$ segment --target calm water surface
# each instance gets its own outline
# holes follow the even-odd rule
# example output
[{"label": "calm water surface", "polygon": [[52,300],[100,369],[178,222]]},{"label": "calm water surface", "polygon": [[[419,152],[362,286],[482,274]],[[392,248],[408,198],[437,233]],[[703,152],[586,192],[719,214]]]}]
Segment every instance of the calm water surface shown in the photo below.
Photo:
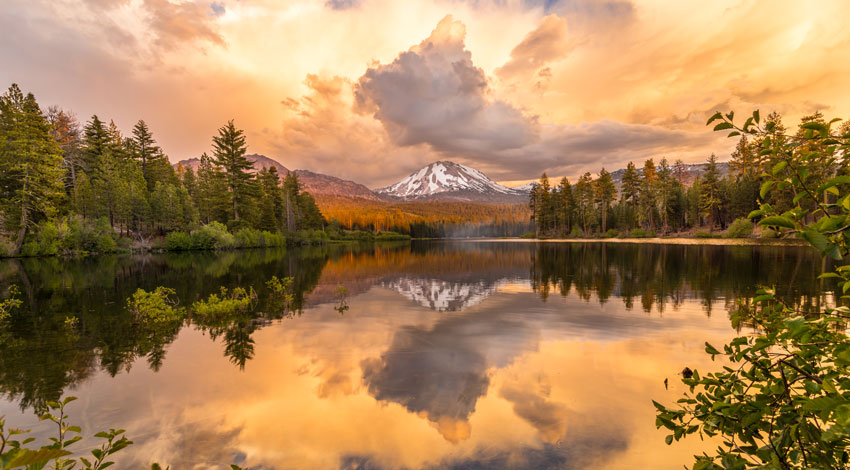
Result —
[{"label": "calm water surface", "polygon": [[[437,242],[408,245],[340,246],[286,250],[99,257],[74,261],[53,259],[0,261],[0,286],[19,285],[25,302],[0,337],[0,412],[13,426],[26,427],[45,437],[53,431],[34,417],[46,401],[73,394],[80,398],[68,408],[74,422],[90,432],[111,427],[123,427],[135,444],[121,453],[118,468],[143,468],[155,459],[174,468],[226,468],[231,462],[262,469],[500,468],[619,469],[643,468],[678,469],[705,445],[697,439],[666,446],[663,431],[655,430],[652,399],[671,403],[683,392],[676,375],[684,366],[706,370],[718,367],[704,355],[704,342],[722,343],[735,335],[727,316],[735,298],[753,295],[753,285],[773,285],[787,300],[808,305],[825,301],[810,294],[823,287],[815,278],[824,268],[816,252],[800,247],[699,246]],[[126,310],[126,298],[139,287],[150,290],[159,285],[173,287],[184,306],[224,287],[253,286],[259,295],[255,310],[214,322],[189,321],[157,332],[135,326]],[[265,283],[272,275],[295,277],[295,310],[285,312],[269,299]]]}]

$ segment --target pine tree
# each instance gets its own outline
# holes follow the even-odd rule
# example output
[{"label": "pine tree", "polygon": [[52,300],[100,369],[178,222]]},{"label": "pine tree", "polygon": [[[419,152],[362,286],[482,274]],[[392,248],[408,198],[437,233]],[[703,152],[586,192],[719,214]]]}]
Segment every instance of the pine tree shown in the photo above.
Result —
[{"label": "pine tree", "polygon": [[656,198],[655,189],[656,191],[657,177],[656,168],[653,159],[649,159],[645,161],[640,181],[639,208],[639,219],[646,230],[653,230],[655,227]]},{"label": "pine tree", "polygon": [[541,177],[537,186],[538,190],[539,204],[538,204],[536,220],[544,232],[548,232],[551,227],[551,221],[552,217],[551,204],[552,199],[551,188],[547,174],[544,172]]},{"label": "pine tree", "polygon": [[594,192],[591,174],[588,172],[581,176],[576,184],[574,193],[578,217],[581,224],[582,230],[586,237],[589,233],[589,225],[594,199]]},{"label": "pine tree", "polygon": [[571,232],[575,208],[575,203],[572,188],[569,181],[566,177],[563,177],[559,185],[559,195],[560,199],[559,208],[561,212],[561,217],[563,224],[561,228],[563,234],[566,235]]},{"label": "pine tree", "polygon": [[57,142],[62,150],[62,156],[63,160],[62,165],[66,172],[66,182],[65,180],[66,193],[73,199],[76,192],[76,181],[77,173],[81,168],[81,154],[82,150],[81,131],[78,121],[72,114],[66,112],[55,106],[51,106],[48,110],[47,119],[51,126],[51,134]]},{"label": "pine tree", "polygon": [[218,135],[213,137],[213,162],[224,170],[230,193],[234,220],[240,220],[240,205],[245,204],[247,199],[252,193],[253,176],[249,171],[252,167],[251,163],[245,156],[247,148],[243,130],[237,128],[232,120],[218,130]]},{"label": "pine tree", "polygon": [[132,132],[133,136],[132,141],[132,157],[140,163],[142,172],[148,186],[149,190],[153,189],[155,183],[148,173],[148,162],[161,152],[160,148],[156,146],[156,142],[152,134],[144,120],[139,120],[135,125]]},{"label": "pine tree", "polygon": [[19,253],[30,226],[41,218],[53,216],[64,195],[61,149],[50,132],[50,125],[31,93],[24,96],[17,85],[13,84],[5,94],[0,97],[0,200],[4,217],[8,225],[16,231],[14,253]]},{"label": "pine tree", "polygon": [[635,225],[635,219],[637,212],[638,198],[640,191],[640,176],[633,162],[629,162],[624,172],[621,183],[621,203],[626,205],[630,213],[627,217],[627,228],[632,229]]},{"label": "pine tree", "polygon": [[602,168],[598,178],[595,182],[595,191],[596,201],[599,205],[601,214],[601,232],[605,233],[607,230],[607,216],[612,201],[616,200],[616,187],[609,172]]},{"label": "pine tree", "polygon": [[98,172],[101,167],[101,160],[109,145],[109,141],[110,137],[107,128],[97,115],[93,115],[91,119],[86,125],[84,129],[82,159],[81,163],[82,169],[87,175],[90,182],[102,176]]},{"label": "pine tree", "polygon": [[198,208],[200,221],[205,224],[215,221],[225,223],[230,210],[231,204],[226,177],[223,171],[215,165],[210,157],[205,153],[200,156],[200,163],[197,174],[197,188],[195,196],[195,204]]},{"label": "pine tree", "polygon": [[260,214],[259,227],[262,229],[272,231],[278,230],[282,227],[283,201],[282,192],[280,188],[280,179],[275,166],[262,169],[258,174],[258,178],[261,188],[260,208],[259,209]]},{"label": "pine tree", "polygon": [[298,218],[300,217],[298,203],[298,195],[301,190],[301,185],[295,172],[289,171],[284,179],[282,187],[283,201],[283,217],[288,231],[292,232],[296,231]]},{"label": "pine tree", "polygon": [[700,194],[699,205],[701,214],[709,219],[709,230],[712,231],[717,223],[722,202],[720,175],[717,167],[715,154],[711,154],[709,158],[707,167],[700,180]]},{"label": "pine tree", "polygon": [[673,177],[673,172],[666,159],[663,157],[658,166],[656,188],[655,193],[657,197],[657,205],[661,219],[663,233],[668,233],[669,229],[669,217],[672,211],[674,188],[676,181]]}]

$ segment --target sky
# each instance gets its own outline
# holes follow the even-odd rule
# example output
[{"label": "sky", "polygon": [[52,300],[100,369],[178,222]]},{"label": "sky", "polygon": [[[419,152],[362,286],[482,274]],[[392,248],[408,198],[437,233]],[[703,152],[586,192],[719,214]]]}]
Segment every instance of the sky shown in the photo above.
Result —
[{"label": "sky", "polygon": [[57,105],[87,122],[94,113],[128,133],[137,120],[144,119],[173,163],[209,151],[213,134],[230,119],[246,132],[250,153],[262,153],[293,169],[306,169],[357,181],[373,188],[391,184],[430,162],[447,159],[477,168],[509,186],[538,178],[541,173],[572,178],[604,167],[611,171],[648,158],[702,162],[712,153],[727,161],[735,142],[704,127],[708,116],[719,110],[748,115],[755,109],[780,112],[786,125],[795,126],[801,117],[819,110],[829,117],[850,117],[850,28],[844,27],[850,4],[842,0],[817,2],[770,0],[696,2],[651,0],[221,0],[211,1],[150,0],[3,0],[0,12],[0,88],[15,83],[36,96],[42,106]]}]

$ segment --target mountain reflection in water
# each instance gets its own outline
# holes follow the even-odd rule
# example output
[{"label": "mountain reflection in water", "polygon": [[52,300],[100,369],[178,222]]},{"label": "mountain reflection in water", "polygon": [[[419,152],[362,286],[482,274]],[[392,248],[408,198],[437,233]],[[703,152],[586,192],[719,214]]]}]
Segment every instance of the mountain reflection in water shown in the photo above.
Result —
[{"label": "mountain reflection in water", "polygon": [[[306,249],[98,257],[79,260],[33,259],[0,261],[0,285],[18,284],[24,303],[0,336],[0,410],[13,426],[27,427],[43,437],[50,429],[32,413],[63,394],[81,397],[70,409],[73,420],[87,430],[121,426],[136,443],[123,453],[119,466],[143,465],[154,459],[177,468],[226,468],[232,462],[263,468],[678,468],[706,443],[685,441],[668,448],[656,428],[650,399],[671,400],[682,392],[675,374],[685,365],[705,370],[717,366],[704,355],[703,342],[721,343],[735,335],[725,314],[735,298],[753,295],[754,285],[774,285],[786,301],[813,306],[830,300],[816,296],[822,264],[817,254],[798,247],[706,246],[437,242],[416,244],[314,247]],[[183,306],[218,291],[220,287],[253,286],[259,295],[255,310],[215,325],[190,320],[170,331],[140,331],[127,313],[124,300],[139,287],[150,290],[159,285],[175,288]],[[282,311],[271,300],[264,282],[272,276],[294,276],[294,310]],[[335,310],[339,285],[347,288],[349,309],[342,314]],[[77,316],[77,326],[65,325],[69,315]]]}]

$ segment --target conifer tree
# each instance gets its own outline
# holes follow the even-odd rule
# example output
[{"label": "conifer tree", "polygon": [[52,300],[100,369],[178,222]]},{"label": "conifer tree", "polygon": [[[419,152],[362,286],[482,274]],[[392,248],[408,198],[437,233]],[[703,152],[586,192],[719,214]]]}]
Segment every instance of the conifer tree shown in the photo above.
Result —
[{"label": "conifer tree", "polygon": [[271,167],[262,169],[258,174],[258,179],[261,187],[260,212],[259,228],[271,231],[277,230],[282,227],[283,203],[283,195],[280,186],[280,180],[276,167],[272,166]]},{"label": "conifer tree", "polygon": [[6,93],[0,96],[0,199],[5,220],[16,231],[14,253],[19,253],[29,228],[41,218],[53,216],[64,195],[61,149],[50,132],[50,125],[31,93],[24,96],[19,87],[14,83]]},{"label": "conifer tree", "polygon": [[282,187],[283,201],[283,217],[288,231],[293,232],[297,229],[297,221],[299,217],[298,196],[301,190],[301,185],[295,172],[289,171],[284,179]]},{"label": "conifer tree", "polygon": [[594,191],[591,174],[588,172],[581,176],[576,184],[574,193],[578,217],[581,224],[582,230],[586,237],[589,233],[589,224],[594,201]]},{"label": "conifer tree", "polygon": [[213,137],[213,160],[215,164],[223,169],[229,189],[232,206],[233,220],[240,220],[240,208],[252,194],[252,188],[253,176],[250,171],[252,164],[245,156],[247,148],[243,130],[237,128],[231,119],[227,124],[218,130],[218,135]]},{"label": "conifer tree", "polygon": [[599,205],[601,214],[601,230],[603,233],[607,231],[607,216],[610,208],[611,202],[616,199],[616,187],[609,172],[608,173],[603,167],[600,172],[597,180],[595,180],[595,192],[596,200]]},{"label": "conifer tree", "polygon": [[627,226],[629,229],[634,228],[634,219],[637,213],[638,198],[640,191],[640,176],[633,162],[629,162],[624,172],[621,183],[621,203],[624,203],[629,213],[627,216]]},{"label": "conifer tree", "polygon": [[148,173],[148,162],[161,152],[152,134],[144,120],[139,120],[134,126],[132,133],[133,134],[132,143],[132,157],[140,163],[141,169],[144,177],[150,189],[152,189],[155,183]]},{"label": "conifer tree", "polygon": [[720,179],[720,175],[717,167],[715,154],[711,154],[708,160],[708,165],[700,180],[700,192],[699,203],[701,214],[708,218],[709,228],[712,232],[717,223],[722,202]]},{"label": "conifer tree", "polygon": [[559,205],[559,209],[562,213],[561,218],[563,224],[561,228],[563,234],[566,235],[571,232],[575,209],[575,203],[572,188],[569,181],[566,177],[563,177],[559,185],[559,194],[560,200]]},{"label": "conifer tree", "polygon": [[107,128],[97,115],[93,115],[91,119],[86,125],[84,129],[83,146],[81,166],[83,170],[87,175],[90,182],[100,177],[99,171],[102,163],[101,160],[109,145],[110,136]]},{"label": "conifer tree", "polygon": [[81,168],[81,153],[82,149],[81,134],[81,130],[77,119],[70,113],[68,113],[55,106],[48,107],[47,119],[51,126],[51,134],[61,148],[63,161],[62,165],[66,172],[66,180],[65,182],[66,192],[73,200],[76,190],[76,181],[77,173]]},{"label": "conifer tree", "polygon": [[657,181],[657,174],[655,165],[653,159],[649,159],[645,161],[640,181],[639,208],[639,217],[645,229],[651,230],[655,229],[656,195],[655,193]]}]

